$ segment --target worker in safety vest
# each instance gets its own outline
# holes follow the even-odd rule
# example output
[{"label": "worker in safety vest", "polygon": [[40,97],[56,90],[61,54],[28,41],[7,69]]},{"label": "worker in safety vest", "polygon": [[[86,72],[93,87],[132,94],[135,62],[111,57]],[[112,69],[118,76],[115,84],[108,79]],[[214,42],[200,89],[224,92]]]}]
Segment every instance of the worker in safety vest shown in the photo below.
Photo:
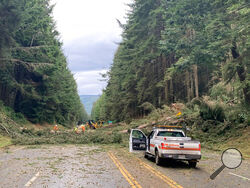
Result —
[{"label": "worker in safety vest", "polygon": [[74,129],[75,133],[78,133],[78,127],[75,127]]},{"label": "worker in safety vest", "polygon": [[57,132],[59,128],[58,127],[56,124],[53,128],[54,131]]},{"label": "worker in safety vest", "polygon": [[84,134],[85,130],[85,126],[83,125],[81,125],[82,131]]}]

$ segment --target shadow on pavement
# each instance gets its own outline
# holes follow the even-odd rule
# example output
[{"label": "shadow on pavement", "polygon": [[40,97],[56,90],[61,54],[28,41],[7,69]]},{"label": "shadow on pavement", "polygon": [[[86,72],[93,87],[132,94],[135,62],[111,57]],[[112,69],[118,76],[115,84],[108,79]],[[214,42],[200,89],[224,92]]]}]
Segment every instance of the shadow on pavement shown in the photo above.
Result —
[{"label": "shadow on pavement", "polygon": [[[189,163],[185,161],[181,161],[170,159],[163,159],[161,164],[160,166],[164,168],[182,169],[191,169],[200,170],[200,168],[199,167],[193,168],[192,168],[187,164]],[[149,157],[151,158],[148,158],[148,160],[154,163],[155,163],[155,159],[153,157]]]}]

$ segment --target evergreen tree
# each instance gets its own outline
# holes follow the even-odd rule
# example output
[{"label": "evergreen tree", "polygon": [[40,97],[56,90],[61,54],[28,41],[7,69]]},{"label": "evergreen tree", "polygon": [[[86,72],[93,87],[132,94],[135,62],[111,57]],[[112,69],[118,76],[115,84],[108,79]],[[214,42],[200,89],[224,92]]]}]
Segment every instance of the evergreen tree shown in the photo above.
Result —
[{"label": "evergreen tree", "polygon": [[210,89],[220,82],[231,84],[237,83],[242,90],[239,95],[242,93],[243,102],[249,105],[250,94],[249,53],[250,44],[249,39],[250,25],[248,20],[250,19],[249,3],[245,0],[235,1],[237,0],[177,0],[173,1],[149,0],[138,0],[129,5],[131,9],[128,14],[128,19],[127,24],[121,26],[124,30],[122,35],[123,39],[114,57],[114,62],[108,75],[109,77],[108,85],[105,91],[104,105],[98,104],[99,107],[104,108],[104,116],[117,120],[124,120],[148,114],[143,108],[146,104],[151,104],[156,107],[160,107],[164,104],[169,104],[180,101],[185,102],[191,101],[194,97],[199,97],[210,94]]},{"label": "evergreen tree", "polygon": [[[71,125],[88,118],[87,114],[83,106],[77,93],[77,87],[73,76],[67,66],[66,59],[61,49],[62,44],[59,40],[59,34],[55,28],[55,24],[51,16],[53,8],[49,3],[49,0],[29,0],[17,1],[11,0],[7,5],[11,4],[13,10],[22,10],[20,18],[19,27],[12,28],[11,38],[14,44],[11,47],[0,41],[1,45],[8,49],[10,55],[5,55],[2,59],[0,74],[0,98],[7,105],[11,107],[17,112],[21,112],[31,121],[35,123],[42,123],[46,122],[51,123],[57,122],[66,125]],[[9,25],[13,24],[10,19]]]}]

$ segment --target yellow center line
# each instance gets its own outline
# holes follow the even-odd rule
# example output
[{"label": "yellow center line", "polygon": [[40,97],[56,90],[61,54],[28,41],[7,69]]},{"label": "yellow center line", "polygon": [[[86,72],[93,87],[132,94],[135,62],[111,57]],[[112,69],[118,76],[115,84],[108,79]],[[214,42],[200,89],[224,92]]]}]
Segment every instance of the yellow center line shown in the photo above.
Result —
[{"label": "yellow center line", "polygon": [[140,164],[150,171],[161,179],[169,185],[170,187],[175,188],[183,188],[183,187],[171,179],[165,175],[158,171],[154,168],[147,164],[142,161],[143,160],[138,159],[140,162]]},{"label": "yellow center line", "polygon": [[128,182],[131,186],[133,188],[142,188],[141,186],[133,177],[124,167],[119,161],[112,153],[108,152],[108,154],[111,159],[117,167]]},{"label": "yellow center line", "polygon": [[141,188],[140,184],[136,181],[132,175],[128,172],[120,162],[114,155],[114,154],[111,153],[111,154],[117,161],[120,165],[121,167],[125,172],[126,174],[127,172],[127,174],[130,178],[136,185],[137,187]]},{"label": "yellow center line", "polygon": [[109,156],[114,163],[117,167],[128,182],[131,186],[132,188],[136,188],[136,186],[132,183],[128,177],[119,166],[114,158],[108,153]]}]

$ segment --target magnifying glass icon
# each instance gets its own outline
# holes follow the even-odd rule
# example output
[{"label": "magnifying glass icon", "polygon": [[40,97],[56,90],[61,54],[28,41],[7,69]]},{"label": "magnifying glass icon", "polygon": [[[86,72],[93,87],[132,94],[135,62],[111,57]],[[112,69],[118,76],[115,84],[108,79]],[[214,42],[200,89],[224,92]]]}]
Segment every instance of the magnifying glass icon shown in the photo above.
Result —
[{"label": "magnifying glass icon", "polygon": [[214,180],[219,173],[225,168],[234,169],[238,168],[241,165],[242,161],[242,156],[241,152],[238,149],[234,148],[229,148],[223,152],[221,158],[221,162],[222,160],[223,165],[214,172],[210,177],[210,179]]}]

